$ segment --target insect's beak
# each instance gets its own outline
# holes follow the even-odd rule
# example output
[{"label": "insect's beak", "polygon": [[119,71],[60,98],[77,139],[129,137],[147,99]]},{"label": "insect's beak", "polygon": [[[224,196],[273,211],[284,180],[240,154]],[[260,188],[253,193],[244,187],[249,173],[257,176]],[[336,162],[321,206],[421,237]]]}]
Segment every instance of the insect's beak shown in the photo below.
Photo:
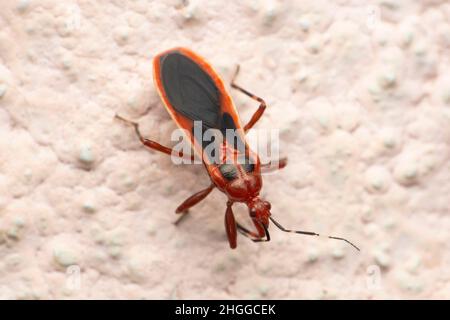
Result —
[{"label": "insect's beak", "polygon": [[267,212],[266,210],[262,216],[262,222],[267,229],[269,226],[269,219],[271,215],[271,213],[268,209]]},{"label": "insect's beak", "polygon": [[269,226],[269,220],[268,216],[266,217],[264,217],[263,222],[264,227],[267,229]]},{"label": "insect's beak", "polygon": [[260,219],[254,218],[252,218],[252,220],[255,225],[259,225],[263,228],[268,228],[269,226],[269,225],[268,221]]},{"label": "insect's beak", "polygon": [[266,240],[269,241],[270,241],[270,235],[268,229],[268,224],[267,226],[263,224],[263,227],[265,232]]}]

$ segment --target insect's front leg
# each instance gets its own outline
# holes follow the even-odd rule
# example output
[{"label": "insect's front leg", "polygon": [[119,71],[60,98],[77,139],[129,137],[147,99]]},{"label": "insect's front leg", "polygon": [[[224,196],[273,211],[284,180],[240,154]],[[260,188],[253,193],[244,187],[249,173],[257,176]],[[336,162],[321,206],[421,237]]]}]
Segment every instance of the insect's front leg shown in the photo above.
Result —
[{"label": "insect's front leg", "polygon": [[238,223],[237,224],[237,230],[243,235],[255,242],[265,242],[270,241],[270,237],[266,233],[263,227],[260,226],[255,223],[255,226],[257,226],[258,232],[260,234],[256,234],[256,233],[249,230],[243,226]]},{"label": "insect's front leg", "polygon": [[[182,151],[177,152],[172,150],[174,149],[162,145],[152,140],[143,137],[139,129],[139,124],[135,122],[126,119],[116,114],[115,117],[116,118],[134,127],[136,134],[141,142],[141,143],[150,148],[157,151],[164,153],[168,155],[173,155],[177,156],[184,159],[184,155]],[[191,156],[190,157],[191,161],[194,161],[194,155],[193,155]]]},{"label": "insect's front leg", "polygon": [[229,201],[227,203],[227,207],[225,215],[225,226],[227,235],[229,242],[230,248],[235,249],[237,245],[237,233],[236,224],[233,211],[232,210],[232,203],[233,202]]},{"label": "insect's front leg", "polygon": [[240,68],[239,64],[236,68],[236,70],[231,82],[231,87],[240,91],[248,96],[252,99],[257,101],[260,103],[259,107],[250,120],[244,127],[244,132],[247,132],[249,130],[256,124],[263,114],[265,110],[267,105],[265,101],[261,98],[255,95],[244,89],[238,85],[234,82],[239,72]]}]

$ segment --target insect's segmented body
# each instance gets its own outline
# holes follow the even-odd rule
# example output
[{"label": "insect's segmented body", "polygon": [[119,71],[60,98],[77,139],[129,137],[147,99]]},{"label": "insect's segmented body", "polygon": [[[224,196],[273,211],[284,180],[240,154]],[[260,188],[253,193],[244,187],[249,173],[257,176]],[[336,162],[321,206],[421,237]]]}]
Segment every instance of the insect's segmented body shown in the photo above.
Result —
[{"label": "insect's segmented body", "polygon": [[[258,197],[262,184],[260,169],[260,163],[258,155],[250,150],[245,140],[244,132],[234,105],[220,77],[205,60],[186,48],[175,48],[159,54],[154,58],[154,77],[160,95],[174,120],[189,136],[196,152],[202,159],[212,181],[218,189],[226,193],[232,201],[244,201],[251,196]],[[217,133],[221,135],[219,141],[204,141],[203,134],[208,129],[215,129]],[[216,149],[221,153],[216,157],[206,154],[205,149],[212,143],[220,143]],[[198,121],[201,126],[200,135],[195,135],[194,121]],[[233,139],[227,138],[227,134]]]},{"label": "insect's segmented body", "polygon": [[[266,107],[264,100],[256,96],[234,83],[238,68],[230,85],[261,104],[247,124],[242,126],[234,104],[224,85],[223,81],[210,65],[201,57],[186,48],[174,48],[156,55],[153,60],[154,80],[158,92],[168,112],[180,128],[185,130],[196,153],[201,159],[211,179],[211,185],[188,198],[176,209],[176,213],[186,214],[189,209],[201,201],[215,188],[225,193],[228,198],[225,216],[225,227],[231,249],[237,246],[237,231],[254,241],[270,241],[269,228],[269,220],[283,231],[318,236],[313,232],[287,230],[271,217],[271,204],[259,198],[262,183],[261,172],[265,170],[272,170],[271,163],[261,165],[258,155],[249,148],[245,138],[246,132],[253,127],[263,114]],[[249,207],[249,214],[256,229],[254,233],[235,221],[232,206],[234,202],[243,202]],[[150,148],[173,156],[184,157],[183,152],[177,152],[154,141],[144,138],[139,131],[138,124],[117,116],[120,119],[134,126],[136,133],[143,144]],[[288,161],[284,158],[279,160],[277,169],[284,167]],[[341,240],[348,241],[341,238],[329,237]],[[212,130],[208,140],[206,136]]]}]

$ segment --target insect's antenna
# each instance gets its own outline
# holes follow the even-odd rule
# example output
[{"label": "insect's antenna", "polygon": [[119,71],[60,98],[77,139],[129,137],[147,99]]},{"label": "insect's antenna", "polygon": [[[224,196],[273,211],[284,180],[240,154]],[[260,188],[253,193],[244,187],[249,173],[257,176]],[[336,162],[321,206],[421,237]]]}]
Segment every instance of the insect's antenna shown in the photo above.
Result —
[{"label": "insect's antenna", "polygon": [[[285,228],[270,216],[270,220],[281,230],[285,232],[303,234],[303,235],[320,236],[320,234],[313,232],[304,231],[296,230],[290,230]],[[348,240],[344,238],[331,236],[327,236],[328,238],[338,240],[344,241],[351,245],[352,246],[357,250],[360,251],[360,249],[358,247]]]}]

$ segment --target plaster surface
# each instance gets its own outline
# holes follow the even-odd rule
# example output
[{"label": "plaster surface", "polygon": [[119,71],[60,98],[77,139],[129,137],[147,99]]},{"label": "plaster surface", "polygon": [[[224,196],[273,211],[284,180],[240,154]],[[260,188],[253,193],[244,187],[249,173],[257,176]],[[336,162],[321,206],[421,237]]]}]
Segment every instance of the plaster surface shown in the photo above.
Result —
[{"label": "plaster surface", "polygon": [[[183,299],[207,298],[216,299],[246,298],[311,299],[450,298],[450,143],[450,4],[444,0],[407,0],[359,1],[342,0],[228,1],[170,0],[166,1],[2,0],[0,15],[0,299],[144,298]],[[162,105],[153,86],[151,59],[156,53],[175,46],[187,46],[206,58],[228,83],[236,64],[242,65],[237,83],[267,100],[268,108],[256,128],[280,130],[280,153],[290,159],[286,169],[264,177],[262,196],[272,203],[272,213],[284,226],[348,237],[362,248],[361,253],[338,241],[283,233],[272,227],[271,243],[255,243],[239,236],[237,250],[229,250],[224,228],[225,196],[216,191],[192,210],[191,216],[176,227],[174,209],[191,194],[207,186],[209,179],[201,165],[174,166],[168,156],[145,150],[136,139],[133,130],[114,119],[115,112],[139,122],[145,135],[163,144],[174,145],[169,136],[176,127]],[[244,123],[256,109],[257,104],[239,92],[231,92]],[[237,218],[248,223],[245,206],[235,206]]]}]

